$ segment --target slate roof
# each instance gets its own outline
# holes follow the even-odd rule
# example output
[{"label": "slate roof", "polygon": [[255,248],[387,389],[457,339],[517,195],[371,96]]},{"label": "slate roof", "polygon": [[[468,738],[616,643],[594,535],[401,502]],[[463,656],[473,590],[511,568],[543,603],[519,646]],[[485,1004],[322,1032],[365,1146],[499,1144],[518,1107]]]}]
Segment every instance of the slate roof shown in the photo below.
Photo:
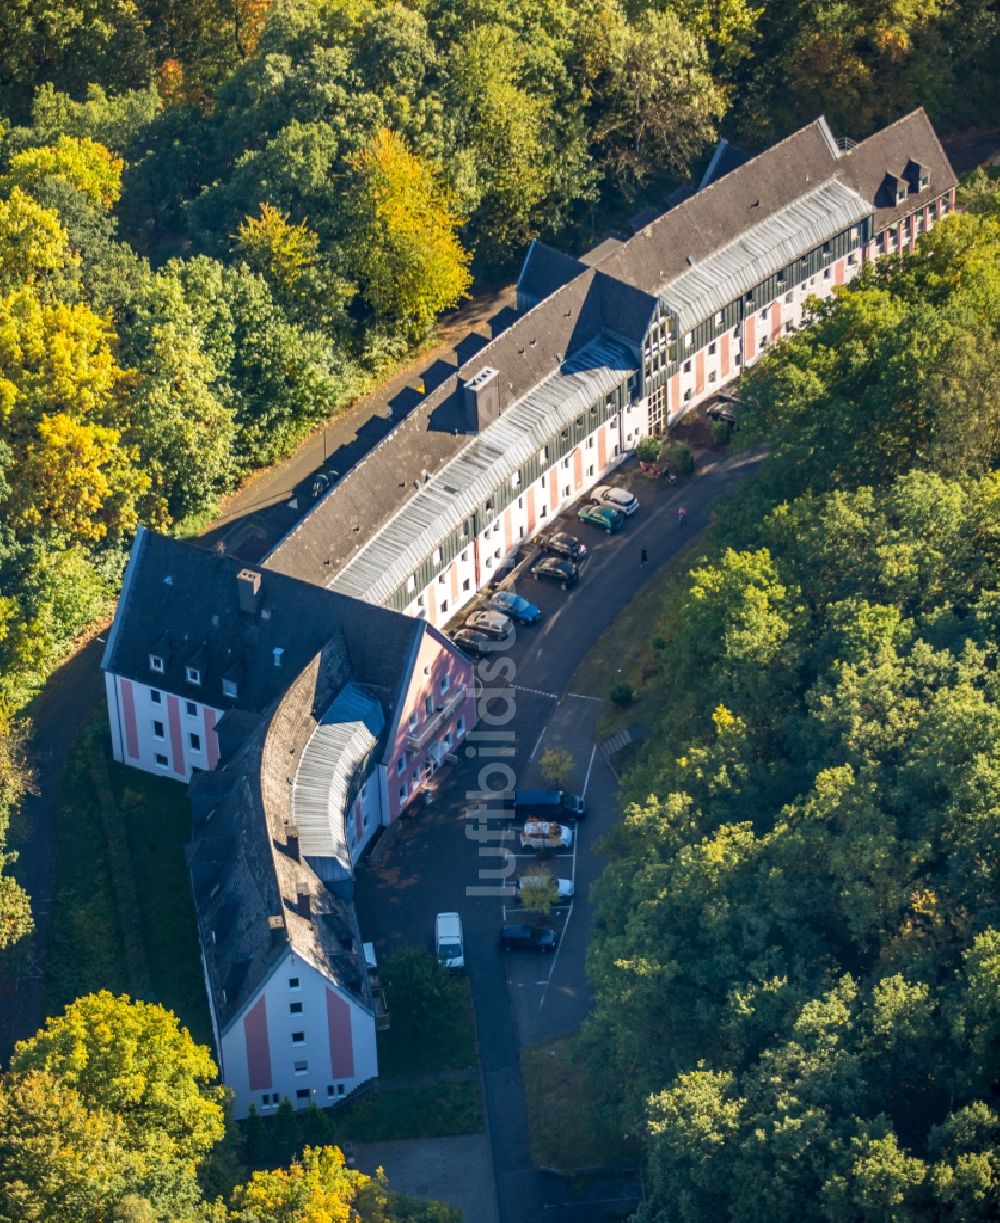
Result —
[{"label": "slate roof", "polygon": [[[141,528],[133,548],[118,611],[102,664],[106,671],[220,708],[259,713],[270,705],[320,648],[336,650],[343,660],[345,681],[352,678],[376,692],[387,705],[392,703],[414,655],[423,625],[388,609],[374,608],[328,590],[268,570],[262,571],[257,615],[240,612],[236,575],[247,567],[239,560]],[[197,654],[201,663],[201,684],[190,684],[185,667]],[[164,660],[163,674],[150,671],[149,656],[156,642]],[[237,676],[237,698],[226,697],[222,685],[223,676]],[[274,665],[274,649],[282,650],[280,667]]]},{"label": "slate roof", "polygon": [[701,190],[746,162],[750,158],[750,154],[732,144],[725,138],[720,138],[712,157],[699,183],[698,190]]},{"label": "slate roof", "polygon": [[[325,888],[301,854],[293,857],[288,840],[292,788],[289,784],[317,725],[343,681],[343,659],[336,647],[320,649],[262,719],[258,728],[233,759],[215,772],[198,775],[190,787],[195,816],[188,860],[211,1000],[219,1031],[224,1034],[292,950],[367,1010],[373,1007],[354,905]],[[309,896],[308,913],[300,901],[303,893]]]},{"label": "slate roof", "polygon": [[[755,228],[771,217],[780,230],[807,208],[813,192],[835,179],[840,187],[830,189],[842,206],[853,191],[873,214],[876,228],[949,189],[956,180],[925,113],[919,109],[849,150],[841,151],[822,117],[733,169],[734,155],[721,156],[715,172],[728,171],[651,222],[591,267],[535,241],[530,248],[518,284],[543,298],[467,362],[334,487],[267,556],[265,566],[319,585],[329,585],[424,486],[472,441],[461,398],[461,384],[488,364],[498,370],[501,407],[505,412],[603,333],[612,333],[637,355],[658,294],[672,282],[687,291],[698,277],[681,280],[693,268],[710,265],[733,274],[734,246],[745,236],[744,271],[750,266]],[[895,209],[880,206],[880,193],[887,170],[900,175],[912,157],[929,167],[929,189]],[[718,307],[711,292],[703,302],[685,298],[685,315],[707,317]]]},{"label": "slate roof", "polygon": [[547,245],[536,238],[531,241],[516,286],[519,297],[528,299],[536,305],[583,271],[586,263]]},{"label": "slate roof", "polygon": [[553,435],[622,383],[636,367],[629,350],[605,334],[587,345],[468,443],[462,452],[417,491],[413,497],[335,578],[333,588],[373,603],[387,601],[444,538],[453,531]]}]

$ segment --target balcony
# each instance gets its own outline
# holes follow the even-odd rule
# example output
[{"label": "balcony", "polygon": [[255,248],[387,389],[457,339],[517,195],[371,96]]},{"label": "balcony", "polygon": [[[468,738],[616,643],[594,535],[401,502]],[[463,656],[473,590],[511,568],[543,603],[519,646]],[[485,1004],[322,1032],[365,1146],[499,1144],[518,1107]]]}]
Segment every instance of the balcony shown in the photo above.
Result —
[{"label": "balcony", "polygon": [[464,685],[459,685],[435,708],[435,712],[427,717],[425,721],[408,735],[407,746],[409,751],[418,752],[433,738],[447,720],[463,705],[467,698],[467,691]]}]

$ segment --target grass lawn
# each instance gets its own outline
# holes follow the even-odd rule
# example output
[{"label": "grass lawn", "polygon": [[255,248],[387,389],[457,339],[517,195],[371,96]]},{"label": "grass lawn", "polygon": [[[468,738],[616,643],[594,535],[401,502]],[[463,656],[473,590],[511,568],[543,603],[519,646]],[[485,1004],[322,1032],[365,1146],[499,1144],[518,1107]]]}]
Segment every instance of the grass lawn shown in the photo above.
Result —
[{"label": "grass lawn", "polygon": [[530,1143],[534,1161],[539,1168],[568,1174],[586,1169],[614,1165],[635,1165],[638,1152],[619,1135],[609,1131],[600,1102],[595,1096],[585,1066],[577,1056],[577,1035],[571,1035],[522,1050],[521,1066],[527,1104]]},{"label": "grass lawn", "polygon": [[117,854],[118,867],[131,872],[126,889],[137,899],[132,932],[142,949],[148,971],[147,1000],[156,1001],[174,1011],[198,1042],[211,1043],[211,1030],[198,950],[194,912],[182,847],[190,835],[190,814],[184,786],[113,764],[102,706],[85,726],[68,762],[62,789],[58,822],[50,946],[45,969],[45,1005],[49,1015],[82,994],[103,988],[130,993],[137,989],[123,953],[121,923],[115,900],[114,865],[89,763],[92,745],[106,756],[117,826],[124,834],[126,852]]},{"label": "grass lawn", "polygon": [[377,1093],[355,1103],[348,1103],[329,1113],[331,1141],[337,1143],[346,1141],[369,1142],[458,1135],[476,1133],[483,1129],[483,1112],[479,1078],[451,1083],[424,1085]]},{"label": "grass lawn", "polygon": [[434,1073],[476,1066],[478,1060],[470,988],[464,976],[449,980],[446,1002],[432,1021],[419,1024],[408,1023],[405,1011],[405,1002],[395,1001],[392,1007],[390,1028],[378,1034],[379,1077],[392,1078]]},{"label": "grass lawn", "polygon": [[[599,723],[599,736],[603,740],[625,727],[654,720],[660,696],[651,703],[643,690],[645,677],[656,664],[655,637],[669,639],[671,618],[688,583],[687,574],[709,547],[709,541],[702,535],[686,546],[617,616],[583,661],[570,684],[570,690],[603,698],[604,702]],[[632,704],[622,709],[607,699],[613,687],[620,682],[630,683],[635,694]]]}]

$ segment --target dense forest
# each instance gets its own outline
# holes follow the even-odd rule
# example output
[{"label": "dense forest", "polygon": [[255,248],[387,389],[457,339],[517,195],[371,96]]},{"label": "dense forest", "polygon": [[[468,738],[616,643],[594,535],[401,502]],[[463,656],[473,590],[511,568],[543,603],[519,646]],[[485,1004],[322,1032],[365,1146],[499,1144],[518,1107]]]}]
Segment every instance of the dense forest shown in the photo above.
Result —
[{"label": "dense forest", "polygon": [[648,1198],[638,1218],[693,1223],[780,1223],[805,1217],[835,1223],[987,1220],[1000,1215],[1000,479],[1000,193],[982,174],[965,193],[966,209],[925,236],[914,256],[867,267],[851,289],[817,308],[814,324],[780,346],[740,384],[742,444],[770,448],[761,477],[726,510],[707,552],[668,598],[654,633],[648,682],[660,717],[623,783],[628,805],[601,883],[589,965],[598,1000],[587,1034],[600,1093],[616,1101],[621,1127],[646,1138]]}]

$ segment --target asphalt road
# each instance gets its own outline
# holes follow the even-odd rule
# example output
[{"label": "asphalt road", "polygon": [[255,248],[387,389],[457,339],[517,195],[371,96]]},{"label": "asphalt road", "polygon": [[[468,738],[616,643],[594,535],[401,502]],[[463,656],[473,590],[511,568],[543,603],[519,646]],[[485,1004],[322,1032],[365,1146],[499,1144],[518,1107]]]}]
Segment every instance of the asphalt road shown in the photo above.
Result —
[{"label": "asphalt road", "polygon": [[[358,875],[357,899],[361,927],[381,952],[420,942],[431,948],[435,913],[456,910],[463,918],[466,967],[473,993],[501,1223],[576,1223],[623,1218],[636,1207],[636,1177],[627,1173],[569,1179],[537,1171],[531,1163],[518,1048],[577,1029],[591,1001],[583,968],[591,913],[586,894],[602,865],[590,846],[617,818],[614,780],[594,746],[597,705],[588,695],[570,691],[579,664],[622,608],[708,523],[712,506],[757,467],[757,459],[726,459],[677,490],[659,482],[633,483],[644,504],[620,535],[609,537],[581,525],[564,524],[586,540],[590,552],[580,585],[570,592],[522,577],[517,589],[544,609],[540,625],[519,629],[500,669],[495,658],[480,664],[480,722],[432,805],[402,820],[389,834],[391,840]],[[511,765],[517,785],[537,782],[539,754],[550,744],[569,747],[575,760],[571,787],[587,791],[588,816],[576,826],[575,854],[553,855],[549,863],[556,875],[575,873],[576,893],[571,911],[560,913],[561,945],[556,957],[499,954],[496,941],[505,906],[515,903],[493,876],[505,866],[498,854],[504,823],[474,819],[479,788],[498,788],[500,775],[482,782],[481,768],[490,763]],[[679,528],[675,507],[687,508],[687,525]],[[487,755],[508,748],[513,755]],[[639,562],[644,547],[649,562]]]}]

